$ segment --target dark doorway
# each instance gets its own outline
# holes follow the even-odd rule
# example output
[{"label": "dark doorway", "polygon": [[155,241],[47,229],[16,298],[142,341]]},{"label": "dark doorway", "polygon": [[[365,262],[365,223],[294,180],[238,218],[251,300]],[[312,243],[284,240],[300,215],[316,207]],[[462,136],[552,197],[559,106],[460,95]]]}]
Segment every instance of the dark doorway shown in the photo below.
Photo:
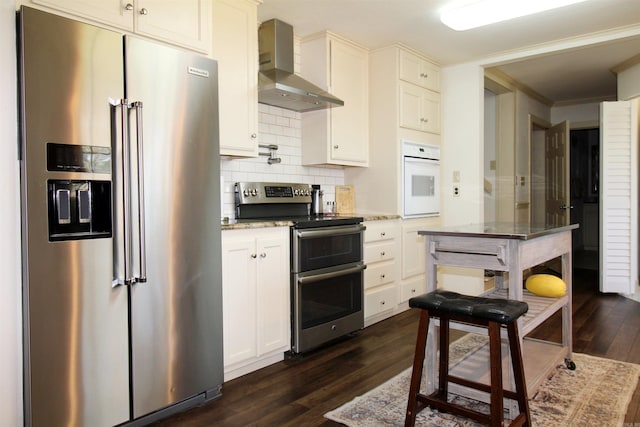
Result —
[{"label": "dark doorway", "polygon": [[599,232],[599,190],[600,186],[599,177],[600,160],[599,145],[599,128],[585,129],[571,130],[570,135],[571,207],[571,223],[579,223],[580,227],[573,235],[573,262],[574,268],[598,270]]}]

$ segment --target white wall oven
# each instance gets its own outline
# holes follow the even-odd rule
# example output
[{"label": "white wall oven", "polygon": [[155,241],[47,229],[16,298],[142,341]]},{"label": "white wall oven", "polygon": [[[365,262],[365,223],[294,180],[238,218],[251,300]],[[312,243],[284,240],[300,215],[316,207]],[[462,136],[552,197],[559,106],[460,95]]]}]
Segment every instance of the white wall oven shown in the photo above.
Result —
[{"label": "white wall oven", "polygon": [[402,186],[403,218],[438,216],[440,212],[440,147],[411,141],[402,140]]}]

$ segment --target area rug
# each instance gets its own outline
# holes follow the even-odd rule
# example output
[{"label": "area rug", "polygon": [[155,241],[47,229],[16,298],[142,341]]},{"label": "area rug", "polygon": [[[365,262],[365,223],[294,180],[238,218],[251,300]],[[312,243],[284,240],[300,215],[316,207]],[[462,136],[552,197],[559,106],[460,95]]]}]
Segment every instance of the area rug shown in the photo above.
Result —
[{"label": "area rug", "polygon": [[[640,374],[640,365],[605,359],[577,353],[573,353],[572,358],[578,367],[572,372],[563,363],[543,382],[534,396],[530,396],[530,408],[533,426],[539,427],[559,426],[563,427],[622,426],[627,408],[635,390]],[[343,424],[350,427],[370,427],[403,426],[411,373],[409,368],[378,387],[336,409],[325,414],[326,418]],[[426,408],[417,415],[416,426],[425,427],[475,427],[481,425],[473,421]],[[469,334],[451,345],[450,349],[452,364],[467,352],[483,344],[485,337]],[[488,404],[457,396],[451,396],[460,404],[488,413]]]}]

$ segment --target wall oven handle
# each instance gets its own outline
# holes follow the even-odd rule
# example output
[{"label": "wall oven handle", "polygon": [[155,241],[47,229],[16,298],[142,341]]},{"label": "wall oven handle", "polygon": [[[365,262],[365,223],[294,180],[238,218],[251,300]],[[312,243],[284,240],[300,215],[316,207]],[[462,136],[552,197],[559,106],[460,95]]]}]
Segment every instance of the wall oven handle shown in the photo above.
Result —
[{"label": "wall oven handle", "polygon": [[354,224],[356,225],[340,226],[309,229],[296,230],[296,236],[302,239],[307,238],[311,238],[342,235],[351,234],[361,232],[367,228],[362,224]]},{"label": "wall oven handle", "polygon": [[324,280],[331,279],[337,277],[362,271],[367,268],[365,264],[359,264],[351,267],[325,273],[312,275],[298,278],[298,283],[302,284],[306,284]]}]

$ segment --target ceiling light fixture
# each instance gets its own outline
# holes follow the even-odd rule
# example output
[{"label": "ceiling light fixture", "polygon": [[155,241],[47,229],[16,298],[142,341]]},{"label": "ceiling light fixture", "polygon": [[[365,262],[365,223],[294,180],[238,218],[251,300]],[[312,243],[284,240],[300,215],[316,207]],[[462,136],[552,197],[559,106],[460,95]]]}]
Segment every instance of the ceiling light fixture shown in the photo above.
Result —
[{"label": "ceiling light fixture", "polygon": [[443,23],[454,30],[462,31],[499,22],[519,17],[533,14],[585,1],[586,0],[474,0],[476,1],[457,2],[450,6],[443,9],[440,18]]}]

